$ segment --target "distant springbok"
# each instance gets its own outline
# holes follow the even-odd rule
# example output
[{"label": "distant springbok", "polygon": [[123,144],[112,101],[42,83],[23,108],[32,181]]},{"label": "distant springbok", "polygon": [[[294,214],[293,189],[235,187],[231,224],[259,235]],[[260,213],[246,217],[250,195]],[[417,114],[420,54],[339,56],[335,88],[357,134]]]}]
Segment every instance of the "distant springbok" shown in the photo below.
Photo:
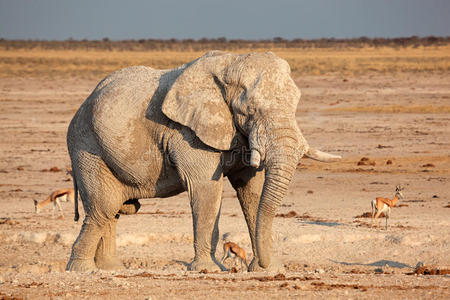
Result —
[{"label": "distant springbok", "polygon": [[225,242],[223,245],[224,255],[222,258],[221,263],[223,264],[225,261],[227,259],[233,255],[234,255],[234,259],[235,261],[238,257],[241,263],[241,270],[242,268],[242,263],[244,263],[248,270],[248,265],[246,257],[246,253],[245,250],[235,243],[231,242]]},{"label": "distant springbok", "polygon": [[[73,205],[74,203],[74,189],[72,188],[66,188],[64,189],[59,189],[54,191],[44,200],[40,202],[36,201],[38,200],[33,200],[34,202],[35,209],[35,213],[40,213],[43,207],[49,204],[53,203],[52,216],[54,213],[54,211],[57,205],[62,217],[64,216],[62,208],[60,202],[68,202],[70,201]],[[65,174],[73,176],[72,169],[68,168]]]},{"label": "distant springbok", "polygon": [[40,213],[43,207],[51,203],[53,203],[52,215],[54,214],[54,211],[57,205],[62,217],[64,216],[62,208],[60,202],[66,202],[70,201],[70,202],[74,203],[74,189],[72,188],[68,188],[66,189],[61,189],[54,191],[44,200],[40,202],[36,200],[34,200],[35,210],[36,213]]},{"label": "distant springbok", "polygon": [[378,224],[378,218],[382,212],[383,214],[384,212],[386,219],[386,231],[388,227],[388,219],[390,216],[391,210],[394,205],[399,201],[399,199],[403,198],[403,194],[400,192],[405,188],[403,188],[399,185],[396,186],[395,194],[393,199],[384,198],[382,197],[378,197],[374,200],[371,201],[371,205],[372,223],[373,225],[373,220],[375,219],[377,229],[379,227]]}]

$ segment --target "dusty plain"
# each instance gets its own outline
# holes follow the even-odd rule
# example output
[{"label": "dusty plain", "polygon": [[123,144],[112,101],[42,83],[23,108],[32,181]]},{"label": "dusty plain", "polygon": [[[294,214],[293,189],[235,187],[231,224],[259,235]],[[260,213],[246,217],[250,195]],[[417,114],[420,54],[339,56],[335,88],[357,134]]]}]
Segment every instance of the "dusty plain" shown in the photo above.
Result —
[{"label": "dusty plain", "polygon": [[[100,52],[49,50],[9,50],[0,47],[0,299],[88,298],[131,299],[232,299],[253,298],[257,299],[316,298],[409,298],[450,299],[450,275],[415,275],[414,270],[418,263],[441,270],[450,269],[450,55],[449,46],[414,49],[398,49],[344,50],[308,50],[304,57],[301,50],[297,51],[297,64],[292,48],[286,58],[296,66],[292,75],[303,94],[297,113],[298,124],[312,146],[344,156],[339,163],[325,164],[303,159],[273,224],[274,254],[286,269],[283,273],[250,273],[238,271],[217,273],[187,272],[187,265],[193,257],[191,213],[186,193],[167,199],[143,199],[137,215],[121,216],[118,225],[118,253],[125,269],[113,272],[71,273],[64,271],[73,243],[82,225],[73,221],[73,205],[63,202],[64,219],[50,206],[40,214],[34,214],[33,199],[44,200],[53,189],[72,187],[71,177],[63,171],[70,164],[65,141],[68,124],[77,109],[103,76],[113,69],[133,64],[144,64],[155,67],[173,66],[183,59],[175,52],[176,62],[167,62],[170,53],[111,53],[99,58]],[[246,249],[248,256],[252,256],[246,225],[234,191],[227,181],[224,188],[220,228],[221,235],[229,231],[232,240]],[[384,229],[384,219],[380,219],[380,229],[371,228],[369,218],[357,217],[370,210],[370,201],[378,196],[391,198],[398,183],[404,187],[404,198],[393,208],[388,230]],[[301,61],[308,57],[313,69],[301,69]],[[220,242],[216,256],[219,260],[223,254]],[[117,66],[108,63],[115,57],[121,61]],[[333,59],[342,66],[326,65]],[[369,163],[357,165],[366,156]],[[226,265],[231,268],[234,262],[230,259]],[[380,68],[366,66],[375,62]]]}]

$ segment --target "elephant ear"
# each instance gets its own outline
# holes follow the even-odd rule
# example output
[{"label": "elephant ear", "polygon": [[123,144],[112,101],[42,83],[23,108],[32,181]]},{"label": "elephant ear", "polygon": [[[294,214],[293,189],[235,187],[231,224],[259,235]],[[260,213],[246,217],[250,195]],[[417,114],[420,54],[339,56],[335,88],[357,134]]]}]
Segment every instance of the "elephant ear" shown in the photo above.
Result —
[{"label": "elephant ear", "polygon": [[165,115],[172,120],[190,128],[197,136],[201,141],[209,146],[219,150],[229,150],[235,133],[232,115],[230,110],[225,100],[224,90],[221,81],[223,77],[223,71],[230,62],[231,58],[230,55],[226,55],[219,52],[210,52],[188,65],[181,75],[177,78],[168,92],[162,104],[162,110]]}]

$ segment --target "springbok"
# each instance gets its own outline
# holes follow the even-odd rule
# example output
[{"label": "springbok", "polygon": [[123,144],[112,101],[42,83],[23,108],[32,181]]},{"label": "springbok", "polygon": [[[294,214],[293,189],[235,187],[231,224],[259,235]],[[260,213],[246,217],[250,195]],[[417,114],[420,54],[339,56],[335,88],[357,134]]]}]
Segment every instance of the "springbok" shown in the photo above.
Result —
[{"label": "springbok", "polygon": [[52,216],[57,205],[62,217],[64,216],[62,208],[60,202],[66,202],[70,201],[70,202],[74,203],[74,189],[72,188],[68,188],[66,189],[61,189],[54,191],[44,200],[40,202],[36,200],[34,200],[35,210],[36,213],[40,213],[43,207],[51,203],[53,203],[53,207],[52,214]]},{"label": "springbok", "polygon": [[246,253],[245,250],[235,243],[231,242],[225,242],[223,245],[224,255],[221,260],[222,265],[223,264],[225,260],[234,255],[234,259],[235,261],[238,257],[241,263],[241,270],[243,261],[247,268],[248,270],[248,265],[246,257]]},{"label": "springbok", "polygon": [[[43,207],[49,204],[53,203],[52,216],[54,213],[54,211],[57,205],[62,217],[64,217],[62,208],[60,202],[66,202],[70,201],[73,205],[74,203],[74,189],[72,188],[66,188],[64,189],[59,189],[54,191],[44,200],[40,202],[36,201],[38,200],[33,200],[34,202],[35,209],[35,213],[40,213]],[[66,175],[70,175],[73,177],[72,169],[70,168],[66,170]]]},{"label": "springbok", "polygon": [[403,188],[399,185],[396,186],[395,194],[393,199],[384,198],[382,197],[378,197],[374,200],[371,201],[371,206],[372,224],[373,226],[373,221],[375,217],[375,220],[377,228],[379,227],[378,224],[378,218],[382,212],[383,214],[384,212],[386,219],[386,231],[388,227],[388,219],[390,216],[391,210],[394,205],[399,201],[399,199],[403,198],[403,194],[400,192],[405,188]]}]

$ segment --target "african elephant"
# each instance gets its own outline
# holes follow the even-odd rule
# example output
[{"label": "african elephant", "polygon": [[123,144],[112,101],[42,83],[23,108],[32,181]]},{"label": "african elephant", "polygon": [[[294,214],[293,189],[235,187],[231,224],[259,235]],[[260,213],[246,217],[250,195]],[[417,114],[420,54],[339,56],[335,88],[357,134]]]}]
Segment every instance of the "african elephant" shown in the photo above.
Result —
[{"label": "african elephant", "polygon": [[291,78],[289,64],[272,53],[254,53],[242,55],[213,51],[189,63],[170,70],[157,70],[142,66],[131,67],[120,70],[104,78],[81,106],[70,123],[67,140],[74,176],[74,187],[79,190],[86,215],[79,235],[73,246],[67,270],[84,271],[98,269],[113,269],[119,267],[115,242],[116,224],[120,213],[135,213],[139,207],[139,198],[169,197],[187,190],[192,211],[195,256],[189,270],[218,270],[222,267],[214,257],[218,239],[218,223],[221,205],[223,177],[227,176],[236,191],[248,226],[254,257],[248,270],[273,270],[277,265],[271,260],[272,244],[272,223],[275,212],[286,192],[300,158],[305,155],[318,160],[330,161],[340,157],[310,148],[297,126],[295,114],[301,93]]}]

